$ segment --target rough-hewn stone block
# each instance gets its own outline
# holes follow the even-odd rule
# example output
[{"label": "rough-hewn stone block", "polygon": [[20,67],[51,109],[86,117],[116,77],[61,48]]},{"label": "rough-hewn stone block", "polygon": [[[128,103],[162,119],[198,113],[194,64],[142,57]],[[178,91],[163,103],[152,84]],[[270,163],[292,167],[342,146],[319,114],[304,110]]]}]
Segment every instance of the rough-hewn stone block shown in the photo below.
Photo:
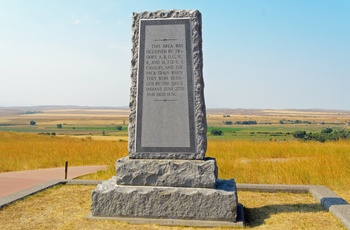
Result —
[{"label": "rough-hewn stone block", "polygon": [[218,184],[217,189],[191,188],[158,187],[148,186],[122,186],[116,185],[116,178],[114,177],[109,180],[102,183],[92,192],[92,216],[107,216],[155,218],[163,218],[209,220],[218,220],[235,222],[237,217],[237,198],[236,187],[233,180],[226,181],[222,181]]},{"label": "rough-hewn stone block", "polygon": [[211,188],[215,188],[215,185],[217,177],[217,168],[215,159],[211,158],[204,160],[160,160],[138,159],[130,159],[126,157],[117,160],[116,163],[117,174],[116,179],[118,185],[128,185],[151,186],[182,187]]}]

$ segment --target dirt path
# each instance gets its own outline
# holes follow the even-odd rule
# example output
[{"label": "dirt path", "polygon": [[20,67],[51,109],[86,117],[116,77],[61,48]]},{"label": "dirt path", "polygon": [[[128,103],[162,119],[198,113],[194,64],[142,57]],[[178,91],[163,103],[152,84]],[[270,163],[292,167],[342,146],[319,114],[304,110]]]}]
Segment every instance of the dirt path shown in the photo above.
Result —
[{"label": "dirt path", "polygon": [[[27,189],[31,187],[45,182],[54,179],[65,179],[65,168],[64,167],[60,168],[53,168],[34,170],[20,171],[0,173],[0,197],[4,197],[11,194]],[[108,166],[73,166],[68,168],[67,179],[73,179],[83,175],[94,173],[100,170],[106,170]]]}]

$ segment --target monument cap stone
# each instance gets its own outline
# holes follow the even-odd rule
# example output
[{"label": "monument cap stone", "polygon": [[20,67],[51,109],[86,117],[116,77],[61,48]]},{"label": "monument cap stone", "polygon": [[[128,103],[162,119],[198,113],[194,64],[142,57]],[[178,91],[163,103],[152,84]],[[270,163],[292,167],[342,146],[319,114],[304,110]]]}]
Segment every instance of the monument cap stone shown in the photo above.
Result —
[{"label": "monument cap stone", "polygon": [[174,11],[145,12],[133,15],[133,47],[132,70],[131,77],[132,81],[130,105],[129,142],[129,155],[130,159],[140,158],[149,159],[204,159],[206,150],[206,116],[203,92],[204,86],[202,72],[202,56],[201,15],[199,11]]}]

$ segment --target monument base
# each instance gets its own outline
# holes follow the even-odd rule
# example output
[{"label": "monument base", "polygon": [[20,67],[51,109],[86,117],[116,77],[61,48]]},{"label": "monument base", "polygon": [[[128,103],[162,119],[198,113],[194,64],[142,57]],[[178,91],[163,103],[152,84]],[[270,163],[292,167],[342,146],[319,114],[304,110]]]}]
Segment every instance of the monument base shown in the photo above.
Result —
[{"label": "monument base", "polygon": [[117,173],[116,178],[117,185],[144,186],[152,186],[175,187],[184,187],[207,188],[215,188],[218,171],[215,158],[207,158],[203,160],[183,160],[161,159],[156,160],[152,159],[131,159],[128,157],[117,159],[116,164],[116,169]]},{"label": "monument base", "polygon": [[216,189],[194,188],[166,187],[144,186],[125,186],[116,184],[116,176],[98,185],[96,189],[92,192],[92,216],[99,217],[122,217],[175,219],[194,220],[222,221],[237,222],[238,204],[236,186],[234,180],[217,180]]},{"label": "monument base", "polygon": [[242,205],[238,203],[237,212],[238,210],[237,217],[237,222],[225,221],[202,220],[180,219],[158,218],[142,218],[132,217],[134,218],[126,217],[108,217],[92,216],[92,213],[90,213],[85,217],[91,220],[110,220],[115,221],[126,222],[132,224],[154,224],[166,226],[180,226],[203,227],[244,227],[244,209]]}]

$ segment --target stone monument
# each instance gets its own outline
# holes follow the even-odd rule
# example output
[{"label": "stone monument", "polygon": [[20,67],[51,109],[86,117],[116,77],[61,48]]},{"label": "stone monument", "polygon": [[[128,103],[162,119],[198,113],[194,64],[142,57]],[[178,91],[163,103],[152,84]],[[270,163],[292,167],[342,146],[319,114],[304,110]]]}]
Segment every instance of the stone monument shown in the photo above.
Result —
[{"label": "stone monument", "polygon": [[176,220],[195,220],[219,222],[219,225],[229,225],[238,221],[238,203],[235,183],[233,179],[225,181],[216,178],[218,171],[215,159],[205,157],[207,143],[206,134],[207,130],[205,105],[203,91],[204,87],[202,69],[203,64],[202,53],[201,15],[199,11],[172,10],[168,11],[133,13],[132,36],[131,86],[130,93],[129,142],[128,157],[118,159],[116,163],[116,176],[98,186],[92,193],[92,217],[139,218],[168,221],[176,225]]}]

